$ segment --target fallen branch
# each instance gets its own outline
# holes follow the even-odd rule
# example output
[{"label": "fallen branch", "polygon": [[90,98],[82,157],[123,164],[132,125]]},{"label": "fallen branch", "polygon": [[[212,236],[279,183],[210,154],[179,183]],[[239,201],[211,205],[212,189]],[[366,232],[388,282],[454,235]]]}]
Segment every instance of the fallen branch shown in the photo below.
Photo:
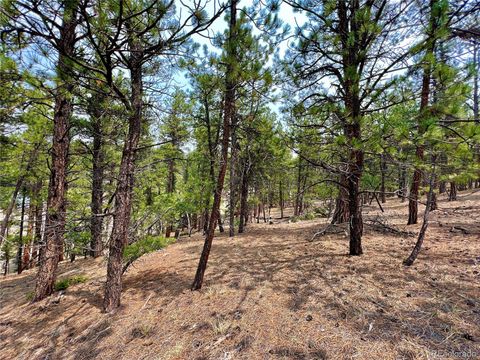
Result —
[{"label": "fallen branch", "polygon": [[[327,234],[336,234],[345,233],[346,236],[348,236],[348,231],[344,228],[341,227],[342,224],[328,224],[324,229],[319,231],[315,233],[309,241],[311,242],[318,236],[322,236]],[[329,231],[333,228],[338,228],[338,230],[334,231]]]},{"label": "fallen branch", "polygon": [[461,232],[465,235],[472,233],[467,229],[463,227],[457,226],[452,226],[452,229],[451,227],[450,232]]},{"label": "fallen branch", "polygon": [[416,235],[414,232],[407,231],[401,230],[391,225],[388,225],[383,219],[379,217],[374,217],[376,218],[364,220],[364,223],[371,226],[373,230],[384,233],[389,233],[397,235],[404,236],[412,237]]}]

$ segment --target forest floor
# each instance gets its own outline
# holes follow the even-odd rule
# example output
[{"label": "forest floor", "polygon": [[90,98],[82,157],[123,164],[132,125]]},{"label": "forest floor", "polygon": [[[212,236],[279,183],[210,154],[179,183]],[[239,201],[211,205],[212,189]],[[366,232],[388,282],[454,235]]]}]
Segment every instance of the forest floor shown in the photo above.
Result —
[{"label": "forest floor", "polygon": [[[21,275],[10,275],[0,281],[0,359],[352,359],[480,359],[480,191],[460,192],[458,201],[449,202],[439,197],[439,210],[432,212],[432,221],[422,250],[415,264],[408,268],[401,265],[416,241],[415,236],[384,233],[372,226],[366,226],[363,241],[364,256],[348,257],[348,239],[343,233],[318,236],[312,241],[313,234],[325,227],[326,219],[295,222],[273,220],[275,224],[249,224],[247,232],[232,238],[222,234],[215,238],[204,285],[201,291],[191,292],[190,288],[203,242],[202,236],[183,237],[176,243],[161,251],[144,256],[125,275],[121,309],[114,315],[101,314],[105,264],[104,260],[79,260],[72,264],[65,262],[60,265],[60,279],[76,274],[88,276],[88,282],[72,286],[64,292],[36,304],[28,303],[28,295],[33,290],[35,271],[30,270]],[[364,220],[384,218],[405,231],[418,232],[420,225],[405,227],[407,204],[397,199],[389,199],[382,214],[375,202],[364,208]]]}]

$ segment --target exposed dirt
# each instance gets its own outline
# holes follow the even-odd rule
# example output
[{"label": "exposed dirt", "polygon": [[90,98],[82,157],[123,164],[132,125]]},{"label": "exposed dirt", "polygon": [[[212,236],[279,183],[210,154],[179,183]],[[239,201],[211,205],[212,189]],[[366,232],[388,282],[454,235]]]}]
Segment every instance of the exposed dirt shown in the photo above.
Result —
[{"label": "exposed dirt", "polygon": [[[284,221],[272,224],[249,224],[247,232],[232,239],[222,234],[215,239],[203,290],[194,292],[189,291],[203,241],[200,235],[184,238],[162,251],[142,257],[126,275],[121,309],[114,315],[101,314],[101,301],[105,271],[104,260],[80,260],[72,264],[62,263],[59,278],[81,273],[90,278],[88,282],[70,287],[65,293],[36,304],[28,304],[27,296],[33,289],[34,271],[30,270],[19,276],[12,275],[0,281],[0,359],[314,359],[429,359],[480,358],[480,192],[460,193],[458,201],[448,202],[440,196],[439,209],[432,213],[432,222],[421,253],[414,266],[407,268],[402,265],[416,241],[415,237],[379,232],[367,225],[363,240],[364,256],[348,257],[348,240],[343,233],[319,236],[310,241],[314,233],[325,227],[325,219],[289,223]],[[388,223],[402,230],[417,232],[420,225],[405,227],[407,204],[391,198],[382,214],[374,204],[364,208],[364,219],[388,218]]]}]

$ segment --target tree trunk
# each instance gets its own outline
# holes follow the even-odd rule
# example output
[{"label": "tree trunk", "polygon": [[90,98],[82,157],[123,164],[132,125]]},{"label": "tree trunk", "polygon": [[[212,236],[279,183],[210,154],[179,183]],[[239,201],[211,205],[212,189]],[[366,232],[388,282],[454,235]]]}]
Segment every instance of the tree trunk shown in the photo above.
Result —
[{"label": "tree trunk", "polygon": [[446,192],[446,182],[442,180],[441,182],[440,180],[439,187],[439,194],[442,194]]},{"label": "tree trunk", "polygon": [[219,232],[222,233],[224,232],[224,230],[222,218],[220,213],[219,212],[218,224]]},{"label": "tree trunk", "polygon": [[48,188],[47,209],[45,224],[45,248],[43,257],[40,263],[36,281],[35,293],[33,301],[41,300],[53,292],[58,263],[63,256],[63,249],[66,209],[67,174],[69,155],[70,131],[70,119],[73,109],[71,95],[74,88],[74,84],[71,78],[72,68],[70,57],[73,56],[76,39],[75,33],[77,22],[77,13],[78,1],[71,1],[65,7],[63,17],[63,24],[60,30],[59,54],[57,68],[59,81],[55,97],[55,105],[53,123],[53,137],[50,179]]},{"label": "tree trunk", "polygon": [[409,266],[413,264],[417,257],[421,249],[429,223],[429,215],[431,207],[431,203],[434,191],[433,190],[433,186],[435,179],[435,156],[432,160],[433,165],[433,169],[430,180],[430,185],[428,194],[427,198],[427,202],[424,214],[423,221],[417,240],[416,244],[409,257],[404,261],[404,265]]},{"label": "tree trunk", "polygon": [[381,202],[384,203],[386,202],[386,195],[385,184],[385,180],[387,169],[387,164],[385,158],[385,154],[381,154],[380,163],[381,175],[381,179],[380,194]]},{"label": "tree trunk", "polygon": [[347,185],[347,180],[346,176],[342,174],[340,178],[340,184],[338,188],[339,193],[336,200],[334,213],[332,217],[331,224],[339,224],[347,222],[349,219],[349,205]]},{"label": "tree trunk", "polygon": [[[359,188],[363,165],[363,151],[358,149],[354,146],[352,146],[350,151],[349,170],[349,177],[347,178],[348,190],[349,225],[350,238],[349,249],[350,247],[349,255],[361,255],[363,252],[361,244],[361,238],[363,234],[363,223],[360,204],[360,197]],[[360,129],[360,123],[354,120],[354,124],[347,126],[349,138],[358,140],[361,138]]]},{"label": "tree trunk", "polygon": [[236,84],[234,63],[236,59],[236,53],[233,44],[235,40],[236,24],[236,10],[237,0],[230,0],[230,7],[229,39],[228,40],[227,53],[230,60],[227,65],[226,76],[226,87],[224,107],[223,130],[221,156],[218,175],[211,214],[210,216],[208,229],[194,281],[192,285],[192,290],[199,290],[202,286],[205,272],[213,240],[217,219],[218,221],[221,200],[228,159],[228,153],[230,133],[230,126],[235,116],[235,86]]},{"label": "tree trunk", "polygon": [[[44,248],[42,240],[42,236],[43,232],[42,233],[43,221],[43,203],[37,197],[35,205],[35,230],[32,255],[31,259],[30,268],[39,265],[41,256]],[[36,191],[40,192],[42,186],[42,182],[40,181],[35,185],[37,186]]]},{"label": "tree trunk", "polygon": [[[426,54],[424,58],[425,63],[422,80],[421,100],[419,112],[418,131],[419,138],[423,136],[426,130],[423,121],[424,118],[429,116],[427,110],[429,102],[430,90],[430,85],[432,68],[431,59],[434,58],[435,48],[436,43],[435,36],[435,31],[437,23],[436,18],[440,14],[435,14],[434,8],[435,0],[430,0],[430,19],[431,33],[428,34],[429,40],[427,43],[429,45],[426,50]],[[418,203],[419,191],[422,175],[421,171],[417,166],[414,171],[412,183],[409,196],[409,206],[408,225],[417,223],[418,219]],[[422,143],[422,139],[417,139],[416,153],[417,161],[422,162],[424,161],[424,146]]]},{"label": "tree trunk", "polygon": [[476,41],[474,44],[473,61],[474,75],[473,80],[474,84],[473,95],[473,110],[474,120],[476,124],[480,124],[479,107],[479,70],[480,72],[479,65],[479,59],[480,53],[479,49],[479,45]]},{"label": "tree trunk", "polygon": [[239,221],[238,233],[243,233],[248,214],[248,184],[249,168],[250,166],[248,160],[246,160],[243,168],[241,188],[240,216]]},{"label": "tree trunk", "polygon": [[284,215],[284,201],[283,186],[282,181],[280,181],[279,186],[279,200],[280,214],[280,218],[283,219]]},{"label": "tree trunk", "polygon": [[298,164],[297,183],[297,191],[295,199],[294,210],[294,216],[299,216],[301,211],[301,193],[302,187],[301,189],[302,175],[302,160],[299,154]]},{"label": "tree trunk", "polygon": [[456,201],[457,199],[457,187],[456,182],[452,181],[451,183],[450,181],[450,190],[448,200],[451,201]]},{"label": "tree trunk", "polygon": [[[103,246],[102,238],[103,220],[102,212],[103,204],[103,190],[104,168],[103,128],[102,123],[103,119],[102,112],[103,109],[95,105],[92,111],[92,122],[93,144],[92,152],[93,156],[92,163],[92,191],[91,212],[92,212],[90,225],[91,229],[90,257],[91,256],[95,258],[102,254]],[[100,105],[104,102],[100,101]]]},{"label": "tree trunk", "polygon": [[404,202],[406,198],[407,194],[407,170],[405,165],[401,163],[399,173],[399,186],[398,197],[400,197],[401,198],[401,202]]},{"label": "tree trunk", "polygon": [[110,242],[108,266],[107,267],[107,276],[103,306],[104,312],[111,312],[120,306],[120,302],[122,286],[122,278],[123,262],[122,258],[124,247],[128,244],[129,228],[131,213],[135,166],[136,150],[141,135],[142,123],[143,95],[142,70],[142,58],[143,56],[140,44],[130,33],[128,41],[130,54],[131,104],[128,133],[123,150],[119,173],[115,198],[115,207],[113,227]]},{"label": "tree trunk", "polygon": [[24,240],[23,236],[24,230],[25,208],[25,204],[26,192],[24,188],[23,193],[21,207],[21,213],[19,231],[18,245],[17,258],[17,274],[21,274],[23,270],[23,252],[25,244],[24,245]]},{"label": "tree trunk", "polygon": [[235,217],[236,203],[237,181],[236,175],[237,155],[237,144],[236,129],[237,125],[235,115],[232,119],[231,134],[231,146],[230,169],[230,174],[229,208],[229,236],[233,237],[235,233]]},{"label": "tree trunk", "polygon": [[33,242],[33,235],[35,220],[34,215],[35,217],[35,207],[33,203],[33,197],[35,196],[34,192],[36,187],[33,187],[32,192],[30,196],[28,211],[27,237],[24,242],[23,255],[22,266],[23,264],[23,269],[27,269],[30,267],[31,259],[31,249]]}]

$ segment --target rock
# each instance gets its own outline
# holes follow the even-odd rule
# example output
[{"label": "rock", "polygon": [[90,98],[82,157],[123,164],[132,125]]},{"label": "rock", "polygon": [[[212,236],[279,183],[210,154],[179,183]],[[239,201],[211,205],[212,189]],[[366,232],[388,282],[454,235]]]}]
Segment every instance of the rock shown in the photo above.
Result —
[{"label": "rock", "polygon": [[313,317],[311,315],[307,315],[306,317],[306,321],[312,321],[313,319]]}]

